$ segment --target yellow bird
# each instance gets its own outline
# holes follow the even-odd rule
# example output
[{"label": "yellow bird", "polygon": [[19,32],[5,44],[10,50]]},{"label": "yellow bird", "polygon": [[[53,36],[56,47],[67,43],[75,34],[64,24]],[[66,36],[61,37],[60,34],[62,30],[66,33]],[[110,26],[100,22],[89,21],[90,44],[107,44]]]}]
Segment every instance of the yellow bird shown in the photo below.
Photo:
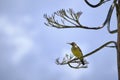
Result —
[{"label": "yellow bird", "polygon": [[71,50],[73,54],[73,55],[80,59],[81,62],[84,66],[85,64],[83,58],[83,54],[80,48],[78,47],[80,46],[76,46],[78,45],[74,42],[70,43],[67,44],[73,45],[72,46]]}]

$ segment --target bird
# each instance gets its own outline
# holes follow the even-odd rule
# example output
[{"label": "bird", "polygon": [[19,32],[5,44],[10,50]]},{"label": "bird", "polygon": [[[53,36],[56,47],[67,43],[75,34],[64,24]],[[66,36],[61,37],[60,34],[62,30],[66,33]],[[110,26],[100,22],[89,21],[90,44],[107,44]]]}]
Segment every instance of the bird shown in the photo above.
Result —
[{"label": "bird", "polygon": [[83,58],[83,54],[81,50],[78,45],[74,42],[70,43],[66,43],[69,44],[72,46],[71,49],[72,52],[75,57],[79,58],[82,64],[85,65],[84,59]]}]

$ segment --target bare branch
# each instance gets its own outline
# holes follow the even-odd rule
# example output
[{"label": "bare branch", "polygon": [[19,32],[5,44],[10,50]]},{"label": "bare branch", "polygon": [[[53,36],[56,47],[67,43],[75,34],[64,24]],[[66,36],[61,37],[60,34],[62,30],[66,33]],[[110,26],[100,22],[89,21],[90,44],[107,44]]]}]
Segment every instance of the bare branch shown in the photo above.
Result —
[{"label": "bare branch", "polygon": [[[66,10],[63,9],[58,11],[54,13],[51,17],[46,14],[45,13],[44,18],[46,18],[47,22],[48,23],[44,23],[48,26],[50,26],[61,29],[64,28],[81,28],[86,29],[97,30],[103,28],[106,24],[107,26],[108,32],[111,33],[116,33],[117,32],[117,28],[116,30],[112,30],[111,32],[110,27],[110,22],[113,11],[115,6],[115,2],[113,2],[112,5],[111,5],[106,18],[104,22],[101,26],[96,27],[92,27],[84,26],[80,23],[79,19],[82,13],[83,12],[79,12],[75,13],[72,9]],[[61,23],[59,22],[57,22],[59,21],[55,19],[57,15],[59,17],[61,18]],[[67,24],[66,26],[65,22],[68,23],[69,23],[69,25]]]},{"label": "bare branch", "polygon": [[[84,59],[85,65],[82,65],[81,61],[79,60],[81,59],[75,58],[74,57],[74,56],[69,55],[71,56],[67,55],[63,58],[62,62],[59,61],[59,58],[56,59],[56,64],[61,65],[66,65],[66,63],[69,67],[77,69],[82,68],[87,68],[87,66],[88,62]],[[93,54],[105,47],[112,47],[116,48],[117,51],[117,43],[114,41],[110,41],[104,44],[98,48],[87,54],[82,57],[84,58]],[[107,46],[110,44],[114,44],[114,46]],[[73,64],[73,65],[72,66],[72,64]],[[77,65],[74,65],[75,64]]]},{"label": "bare branch", "polygon": [[79,66],[82,64],[80,63],[79,62],[77,66],[74,66],[69,63],[68,62],[69,67],[76,69],[83,68],[88,68],[87,64],[86,66]]},{"label": "bare branch", "polygon": [[81,61],[77,58],[73,58],[73,56],[70,60],[70,58],[64,59],[67,57],[65,56],[62,61],[61,63],[58,57],[56,60],[56,64],[59,65],[68,65],[69,67],[77,69],[82,68],[87,68],[87,65],[88,63],[85,59],[84,61],[86,65],[82,65]]},{"label": "bare branch", "polygon": [[[63,9],[61,10],[60,10],[54,13],[51,17],[46,14],[45,13],[44,17],[47,21],[47,23],[44,23],[48,26],[50,26],[61,29],[62,28],[80,28],[87,29],[96,30],[100,29],[104,27],[104,25],[96,27],[92,27],[84,26],[79,22],[79,19],[82,13],[83,12],[79,12],[75,13],[72,9],[67,10],[67,11]],[[61,23],[59,22],[57,22],[59,21],[54,18],[57,16],[61,18]],[[66,25],[65,22],[65,21],[69,23],[71,25]]]},{"label": "bare branch", "polygon": [[117,48],[117,43],[114,41],[110,41],[106,43],[101,46],[93,51],[83,56],[86,57],[95,53],[108,45],[112,43],[116,46],[116,50]]},{"label": "bare branch", "polygon": [[105,46],[111,48],[116,48],[118,46]]},{"label": "bare branch", "polygon": [[107,0],[103,1],[105,0],[100,0],[99,3],[98,3],[95,5],[94,5],[89,2],[87,1],[89,0],[83,0],[87,3],[86,4],[93,8],[99,7],[100,6],[104,3],[108,1],[109,1],[111,0]]},{"label": "bare branch", "polygon": [[110,23],[112,14],[115,6],[116,2],[113,2],[108,12],[108,14],[104,24],[107,24],[107,29],[109,33],[114,34],[112,33],[117,33],[117,28],[116,30],[112,30],[111,32],[110,27]]},{"label": "bare branch", "polygon": [[[47,23],[45,23],[45,25],[50,26],[61,29],[64,28],[62,29],[69,28],[80,28],[93,30],[97,30],[103,28],[106,24],[107,26],[107,28],[108,32],[112,34],[117,33],[118,30],[117,29],[115,30],[111,30],[110,27],[110,23],[112,14],[115,6],[117,7],[116,2],[116,0],[114,0],[111,6],[110,7],[106,18],[102,25],[97,27],[92,27],[84,26],[80,23],[79,19],[82,13],[80,10],[80,12],[76,12],[76,14],[72,9],[66,10],[63,9],[56,12],[53,12],[55,13],[51,16],[47,16],[49,15],[45,14],[44,17],[47,21]],[[100,5],[108,1],[111,1],[109,0],[104,0],[106,1],[102,0],[97,4],[96,8],[99,4]],[[56,17],[56,16],[61,18],[61,22],[60,22],[54,18],[56,18]],[[87,0],[84,1],[91,5]],[[64,24],[67,23],[69,24]]]},{"label": "bare branch", "polygon": [[[58,16],[62,17],[63,19],[74,25],[77,25],[77,23],[71,22],[73,21],[71,20],[76,21],[76,19],[75,14],[71,14],[75,12],[71,9],[70,8],[67,12],[70,14],[67,14],[65,10],[63,9],[61,10],[60,10],[54,13],[55,14]],[[70,15],[72,16],[67,16]],[[82,12],[81,11],[81,13],[82,13]]]}]

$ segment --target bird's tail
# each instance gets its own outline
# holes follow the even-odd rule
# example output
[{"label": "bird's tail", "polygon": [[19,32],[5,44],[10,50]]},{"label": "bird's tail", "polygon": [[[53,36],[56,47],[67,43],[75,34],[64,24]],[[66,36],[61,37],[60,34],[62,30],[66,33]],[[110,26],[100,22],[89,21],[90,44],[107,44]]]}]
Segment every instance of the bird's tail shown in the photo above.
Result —
[{"label": "bird's tail", "polygon": [[85,64],[85,63],[83,59],[82,58],[81,62],[84,66]]}]

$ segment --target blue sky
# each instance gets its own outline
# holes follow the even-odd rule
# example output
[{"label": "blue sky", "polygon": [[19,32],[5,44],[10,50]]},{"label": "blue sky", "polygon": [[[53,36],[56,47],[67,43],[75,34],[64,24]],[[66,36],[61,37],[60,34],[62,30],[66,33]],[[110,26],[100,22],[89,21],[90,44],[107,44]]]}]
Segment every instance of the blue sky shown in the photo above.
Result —
[{"label": "blue sky", "polygon": [[[78,0],[70,0],[72,1],[64,0],[10,0],[0,0],[0,58],[0,80],[89,80],[117,80],[116,52],[115,49],[111,49],[105,48],[101,50],[95,54],[86,58],[89,63],[88,68],[84,69],[77,69],[79,70],[69,68],[66,64],[66,66],[59,66],[55,64],[55,59],[58,57],[63,57],[66,53],[70,54],[71,53],[70,48],[71,47],[65,43],[75,41],[81,48],[83,52],[83,54],[88,54],[86,53],[90,52],[100,46],[104,43],[111,40],[116,40],[116,34],[112,34],[112,35],[107,32],[106,28],[104,28],[98,31],[92,31],[80,29],[58,29],[50,27],[48,27],[44,24],[45,20],[43,16],[46,12],[49,16],[50,15],[54,12],[61,9],[66,9],[73,8],[75,12],[76,11],[82,11],[83,13],[80,19],[80,20],[83,25],[96,26],[101,25],[105,18],[111,2],[109,2],[96,9],[93,9],[86,5],[84,1]],[[112,15],[112,29],[115,29],[116,24],[116,17]],[[95,3],[98,1],[94,2],[91,0],[91,2]]]}]

